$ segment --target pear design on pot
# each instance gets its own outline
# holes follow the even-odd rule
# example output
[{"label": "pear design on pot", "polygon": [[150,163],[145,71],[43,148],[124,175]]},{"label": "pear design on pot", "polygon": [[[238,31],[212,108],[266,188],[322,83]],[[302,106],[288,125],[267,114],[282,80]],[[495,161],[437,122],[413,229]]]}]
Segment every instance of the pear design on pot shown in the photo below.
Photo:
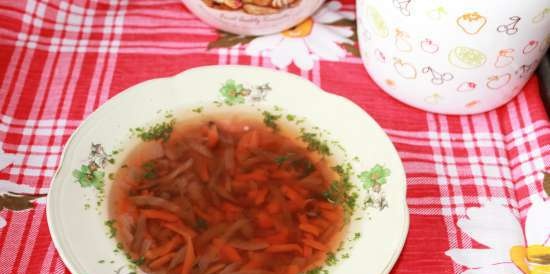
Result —
[{"label": "pear design on pot", "polygon": [[495,89],[493,90],[499,89],[504,87],[509,83],[511,79],[511,74],[509,73],[505,73],[507,74],[498,75],[494,75],[489,77],[486,85],[489,89]]},{"label": "pear design on pot", "polygon": [[412,50],[412,46],[410,42],[407,40],[411,37],[407,33],[399,29],[396,29],[395,32],[396,32],[395,37],[395,45],[397,49],[403,52],[411,52]]},{"label": "pear design on pot", "polygon": [[417,71],[415,67],[412,64],[404,62],[404,61],[398,58],[394,58],[394,63],[393,65],[397,73],[402,77],[406,79],[416,79],[417,75]]},{"label": "pear design on pot", "polygon": [[504,49],[500,50],[494,65],[497,68],[503,68],[513,63],[514,59],[513,55],[514,49],[508,48],[510,49]]}]

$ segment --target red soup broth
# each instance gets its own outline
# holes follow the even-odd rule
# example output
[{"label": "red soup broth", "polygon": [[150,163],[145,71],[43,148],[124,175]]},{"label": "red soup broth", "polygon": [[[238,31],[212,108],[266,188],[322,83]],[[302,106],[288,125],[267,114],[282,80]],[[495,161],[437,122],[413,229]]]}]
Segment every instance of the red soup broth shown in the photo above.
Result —
[{"label": "red soup broth", "polygon": [[327,255],[339,246],[345,229],[344,212],[342,206],[328,202],[323,195],[337,175],[332,171],[330,161],[307,149],[298,136],[282,126],[276,130],[265,125],[260,116],[212,115],[176,123],[167,140],[145,141],[134,147],[115,175],[109,203],[110,216],[115,222],[116,236],[123,249],[132,259],[140,262],[139,267],[148,273],[212,274],[216,273],[279,274],[299,274],[322,265]]}]

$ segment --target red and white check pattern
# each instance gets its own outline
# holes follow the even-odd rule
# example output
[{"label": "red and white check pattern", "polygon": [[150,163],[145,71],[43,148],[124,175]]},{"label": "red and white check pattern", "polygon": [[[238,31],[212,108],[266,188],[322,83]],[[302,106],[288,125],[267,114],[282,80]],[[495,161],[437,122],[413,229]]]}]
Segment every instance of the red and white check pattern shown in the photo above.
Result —
[{"label": "red and white check pattern", "polygon": [[[207,43],[216,39],[216,32],[189,13],[179,0],[154,1],[150,0],[90,1],[29,0],[29,1],[0,1],[0,145],[5,152],[16,155],[14,163],[0,172],[0,179],[30,186],[38,190],[48,186],[52,175],[58,165],[63,145],[82,120],[109,98],[128,87],[147,79],[172,75],[192,67],[216,64],[239,64],[273,67],[269,60],[260,56],[246,56],[240,47],[206,51]],[[340,62],[317,61],[312,71],[302,71],[292,65],[287,70],[312,81],[324,89],[349,98],[369,112],[384,128],[396,146],[403,160],[408,176],[408,203],[411,214],[411,226],[407,243],[393,273],[459,273],[466,269],[453,263],[443,252],[451,248],[480,247],[477,243],[459,230],[456,223],[468,207],[475,207],[488,200],[500,200],[508,205],[520,218],[524,218],[532,195],[544,196],[541,183],[542,173],[550,163],[550,126],[539,97],[537,79],[533,78],[519,96],[507,105],[489,113],[471,116],[449,116],[425,113],[397,102],[381,91],[368,76],[358,58],[349,56]],[[34,210],[20,211],[1,211],[0,216],[7,220],[7,225],[0,230],[0,273],[68,273],[53,246],[47,226],[44,205],[38,204]],[[353,0],[342,0],[345,10],[354,11]]]}]

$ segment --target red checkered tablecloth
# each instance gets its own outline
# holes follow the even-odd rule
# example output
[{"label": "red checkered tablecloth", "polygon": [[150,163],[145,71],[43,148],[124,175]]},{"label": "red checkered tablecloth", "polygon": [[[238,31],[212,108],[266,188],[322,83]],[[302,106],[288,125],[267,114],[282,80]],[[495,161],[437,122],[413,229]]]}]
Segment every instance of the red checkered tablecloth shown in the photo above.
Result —
[{"label": "red checkered tablecloth", "polygon": [[[147,79],[170,76],[192,67],[217,64],[236,64],[275,67],[266,55],[248,55],[243,45],[207,50],[208,44],[219,39],[218,33],[189,13],[179,0],[129,0],[112,1],[78,0],[70,2],[55,0],[0,1],[0,268],[0,273],[68,273],[52,243],[47,226],[44,197],[61,156],[62,148],[71,134],[85,118],[108,99],[123,90]],[[325,90],[349,98],[370,114],[383,128],[397,147],[407,173],[407,200],[411,216],[410,229],[406,245],[392,273],[466,273],[509,274],[522,272],[481,272],[482,265],[477,267],[459,261],[446,253],[453,249],[484,249],[487,244],[472,237],[460,220],[468,216],[468,209],[479,207],[489,201],[498,201],[523,223],[534,198],[549,200],[543,189],[543,172],[550,163],[550,125],[539,96],[538,80],[534,76],[519,96],[505,106],[487,113],[470,116],[450,116],[427,113],[401,104],[387,95],[369,78],[359,58],[348,52],[337,60],[329,61],[314,57],[313,68],[304,70],[293,64],[285,69],[313,82]],[[354,0],[342,1],[341,11],[354,12]],[[8,191],[18,194],[16,202]]]}]

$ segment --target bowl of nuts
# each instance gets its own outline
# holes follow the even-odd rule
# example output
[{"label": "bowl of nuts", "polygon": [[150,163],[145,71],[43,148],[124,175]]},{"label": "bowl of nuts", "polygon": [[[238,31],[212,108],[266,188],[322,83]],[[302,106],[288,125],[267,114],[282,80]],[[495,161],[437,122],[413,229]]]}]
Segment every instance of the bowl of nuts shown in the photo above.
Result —
[{"label": "bowl of nuts", "polygon": [[324,0],[183,0],[183,2],[191,12],[208,24],[218,29],[228,32],[245,35],[264,35],[279,32],[290,28],[304,20],[311,15],[320,7]]}]

